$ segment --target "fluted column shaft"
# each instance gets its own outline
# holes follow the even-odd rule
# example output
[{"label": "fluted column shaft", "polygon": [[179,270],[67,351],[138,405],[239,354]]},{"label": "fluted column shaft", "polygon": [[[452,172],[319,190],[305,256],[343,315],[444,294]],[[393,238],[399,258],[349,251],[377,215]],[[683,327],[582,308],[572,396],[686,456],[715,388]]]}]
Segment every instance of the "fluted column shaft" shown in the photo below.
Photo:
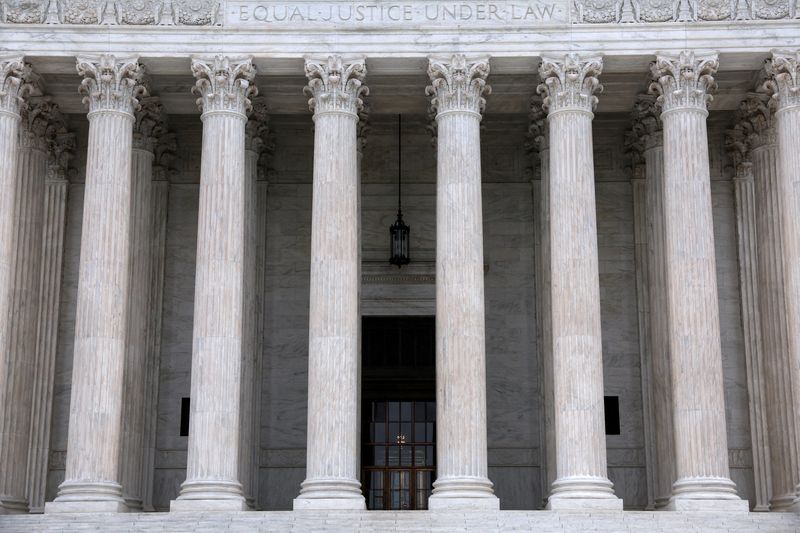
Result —
[{"label": "fluted column shaft", "polygon": [[622,509],[622,501],[614,496],[612,483],[608,480],[604,423],[603,376],[598,254],[592,144],[592,119],[602,62],[601,58],[581,58],[573,53],[561,58],[544,58],[539,70],[542,83],[537,90],[545,96],[544,104],[548,112],[550,155],[549,213],[550,217],[550,257],[553,382],[555,413],[556,476],[548,502],[549,509],[598,508]]},{"label": "fluted column shaft", "polygon": [[121,466],[120,481],[123,487],[123,498],[130,509],[142,509],[142,468],[144,456],[145,392],[145,376],[147,356],[147,332],[150,317],[149,294],[151,271],[150,253],[152,236],[151,231],[151,186],[154,155],[149,141],[137,139],[132,154],[131,211],[130,245],[131,249],[131,270],[130,275],[127,348],[125,360],[125,400],[123,408],[123,460]]},{"label": "fluted column shaft", "polygon": [[43,512],[44,508],[50,445],[51,419],[60,295],[68,183],[65,178],[48,178],[45,184],[43,231],[40,286],[37,325],[35,376],[31,422],[34,426],[31,431],[28,465],[28,498],[31,512]]},{"label": "fluted column shaft", "polygon": [[775,116],[777,120],[778,159],[777,194],[783,201],[779,225],[782,229],[784,293],[788,326],[788,355],[781,370],[787,374],[791,389],[791,396],[785,395],[782,401],[789,418],[784,438],[788,441],[787,454],[793,454],[792,461],[785,465],[791,470],[788,475],[795,486],[795,498],[790,508],[800,512],[800,472],[798,468],[798,444],[800,440],[800,364],[800,217],[800,147],[800,51],[795,50],[790,52],[774,51],[768,70],[773,79],[773,86],[778,106]]},{"label": "fluted column shaft", "polygon": [[18,169],[20,156],[19,149],[20,113],[26,107],[22,100],[25,72],[23,57],[0,56],[0,163],[0,247],[0,402],[0,464],[4,470],[0,478],[0,513],[27,511],[27,503],[24,492],[25,460],[19,466],[19,453],[28,453],[17,424],[25,424],[28,419],[24,414],[21,420],[18,412],[25,407],[16,404],[20,386],[25,386],[24,375],[30,362],[23,353],[13,349],[14,343],[15,306],[14,301],[17,291],[15,290],[17,219],[15,206],[21,191]]},{"label": "fluted column shaft", "polygon": [[664,175],[663,196],[669,344],[670,349],[676,476],[668,508],[676,510],[699,508],[725,508],[733,510],[747,510],[747,501],[738,500],[734,484],[729,478],[720,332],[706,118],[706,101],[716,67],[716,56],[701,56],[696,59],[690,52],[676,57],[660,56],[652,68],[661,95],[664,153]]},{"label": "fluted column shaft", "polygon": [[4,465],[0,483],[0,499],[4,508],[22,512],[27,511],[26,479],[35,363],[36,325],[39,295],[39,277],[41,265],[41,238],[44,201],[44,183],[47,171],[48,149],[44,133],[46,122],[27,117],[35,113],[30,109],[24,115],[20,136],[13,208],[13,248],[10,274],[11,286],[11,301],[8,345],[9,375],[3,397],[2,440],[0,447],[0,464]]},{"label": "fluted column shaft", "polygon": [[128,294],[130,280],[132,187],[131,178],[133,109],[136,104],[136,83],[141,75],[136,58],[117,59],[112,56],[78,58],[78,71],[85,78],[82,87],[89,105],[89,128],[74,346],[72,382],[65,480],[60,486],[56,501],[46,505],[46,512],[125,511],[119,482],[125,359],[127,338]]},{"label": "fluted column shaft", "polygon": [[306,476],[299,495],[294,501],[294,509],[363,509],[365,505],[359,480],[359,340],[360,249],[358,197],[357,138],[358,111],[362,104],[360,97],[367,89],[361,84],[367,71],[362,60],[346,64],[339,56],[331,56],[325,61],[307,61],[305,68],[309,83],[306,89],[314,116],[314,150],[309,318],[308,413]]},{"label": "fluted column shaft", "polygon": [[771,491],[771,466],[766,407],[765,375],[759,304],[759,291],[757,270],[758,254],[756,231],[756,211],[755,188],[751,162],[742,162],[737,165],[737,175],[734,180],[737,226],[737,242],[739,262],[739,276],[741,291],[741,304],[747,375],[751,437],[753,445],[753,464],[756,498],[754,511],[768,511]]},{"label": "fluted column shaft", "polygon": [[768,430],[770,443],[770,457],[772,465],[772,493],[770,504],[771,510],[780,510],[791,506],[795,498],[795,477],[799,471],[800,458],[795,430],[796,416],[792,401],[792,387],[791,372],[785,372],[790,365],[787,312],[785,293],[783,259],[783,237],[784,229],[782,217],[784,198],[779,189],[778,148],[773,130],[759,136],[760,142],[751,149],[752,170],[754,174],[758,279],[759,287],[758,291],[765,372],[768,385],[766,389]]},{"label": "fluted column shaft", "polygon": [[436,113],[437,141],[436,282],[437,477],[428,505],[431,510],[464,507],[496,510],[500,505],[488,478],[486,400],[484,277],[480,140],[480,124],[489,66],[487,61],[468,62],[463,56],[455,56],[446,61],[431,60],[428,71],[432,84],[428,89]]},{"label": "fluted column shaft", "polygon": [[672,484],[675,479],[674,448],[674,438],[672,414],[672,389],[669,352],[668,307],[665,254],[663,152],[662,131],[650,133],[644,153],[646,169],[645,188],[648,224],[648,278],[650,338],[654,422],[656,436],[655,443],[656,464],[655,489],[655,507],[660,508],[668,503],[671,493]]},{"label": "fluted column shaft", "polygon": [[155,178],[151,185],[151,211],[152,235],[150,256],[151,260],[151,284],[148,290],[149,298],[149,317],[146,370],[144,446],[142,507],[144,511],[153,511],[153,490],[158,413],[162,311],[166,244],[166,227],[168,206],[169,184],[165,176],[167,169],[160,166],[154,169]]},{"label": "fluted column shaft", "polygon": [[245,215],[248,204],[247,196],[250,191],[245,160],[245,127],[252,89],[249,84],[256,74],[250,58],[193,58],[192,69],[197,79],[195,90],[202,109],[203,131],[196,272],[191,391],[191,407],[186,481],[182,484],[179,497],[171,503],[171,511],[224,510],[246,510],[240,476],[241,416],[241,398],[245,341],[244,334],[246,259],[248,245]]}]

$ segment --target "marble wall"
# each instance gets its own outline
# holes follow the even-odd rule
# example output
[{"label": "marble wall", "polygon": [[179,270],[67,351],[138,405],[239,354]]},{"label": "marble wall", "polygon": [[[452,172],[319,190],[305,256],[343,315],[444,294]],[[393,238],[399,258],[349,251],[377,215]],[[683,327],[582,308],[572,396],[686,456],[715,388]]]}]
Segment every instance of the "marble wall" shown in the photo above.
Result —
[{"label": "marble wall", "polygon": [[[523,116],[487,115],[482,126],[484,244],[485,248],[489,457],[490,475],[504,509],[530,509],[541,507],[540,380],[535,341],[533,208],[528,160],[523,149],[527,124]],[[275,115],[271,121],[277,144],[268,179],[265,339],[263,355],[259,509],[289,509],[304,477],[306,418],[308,295],[313,137],[310,115]],[[621,435],[607,437],[610,477],[627,508],[642,508],[647,503],[634,256],[632,193],[621,149],[627,115],[599,115],[594,126],[605,394],[620,396]],[[388,228],[396,214],[397,116],[373,115],[362,164],[363,314],[431,315],[434,311],[435,193],[435,152],[423,117],[403,117],[404,218],[411,227],[412,264],[399,271],[387,264]],[[179,169],[171,179],[168,214],[154,505],[166,510],[185,476],[187,437],[179,436],[181,398],[189,396],[201,126],[196,116],[179,116],[170,121],[179,139]],[[746,382],[739,299],[733,191],[721,138],[731,116],[712,113],[710,120],[714,212],[729,441],[733,478],[745,498],[753,494]],[[66,443],[82,200],[81,176],[70,187],[48,499],[52,498],[63,475],[63,457]],[[80,132],[79,154],[85,152],[85,117],[70,117]]]}]

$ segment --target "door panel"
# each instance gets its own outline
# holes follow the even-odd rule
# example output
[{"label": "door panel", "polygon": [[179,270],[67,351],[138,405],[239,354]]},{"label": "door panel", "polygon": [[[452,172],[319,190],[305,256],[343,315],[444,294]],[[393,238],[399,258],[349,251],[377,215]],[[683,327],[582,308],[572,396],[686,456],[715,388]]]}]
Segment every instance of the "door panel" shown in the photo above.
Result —
[{"label": "door panel", "polygon": [[366,422],[368,439],[364,448],[364,488],[368,508],[391,510],[426,509],[435,476],[435,401],[420,401],[382,400],[369,402],[364,412],[368,415]]}]

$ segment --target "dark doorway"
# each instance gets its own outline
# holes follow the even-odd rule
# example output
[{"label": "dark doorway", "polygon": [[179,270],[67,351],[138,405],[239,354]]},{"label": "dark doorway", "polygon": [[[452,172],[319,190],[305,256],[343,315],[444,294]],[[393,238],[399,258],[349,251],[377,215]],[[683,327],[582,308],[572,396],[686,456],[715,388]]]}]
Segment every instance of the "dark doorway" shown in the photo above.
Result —
[{"label": "dark doorway", "polygon": [[426,509],[435,476],[435,436],[436,432],[435,381],[435,317],[364,317],[362,327],[362,470],[362,482],[368,509],[387,510]]}]

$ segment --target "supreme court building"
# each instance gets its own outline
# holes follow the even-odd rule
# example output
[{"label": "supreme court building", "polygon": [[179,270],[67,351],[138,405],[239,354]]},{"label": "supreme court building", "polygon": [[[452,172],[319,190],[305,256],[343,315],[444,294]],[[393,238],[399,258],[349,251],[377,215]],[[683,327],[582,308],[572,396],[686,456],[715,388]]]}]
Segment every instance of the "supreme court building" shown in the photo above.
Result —
[{"label": "supreme court building", "polygon": [[[29,531],[104,517],[102,529],[132,528],[130,520],[212,520],[315,527],[380,529],[460,526],[488,532],[580,518],[605,528],[653,530],[691,523],[780,531],[800,529],[800,3],[796,0],[0,0],[0,516],[0,529]],[[368,521],[389,515],[382,527]]]}]

